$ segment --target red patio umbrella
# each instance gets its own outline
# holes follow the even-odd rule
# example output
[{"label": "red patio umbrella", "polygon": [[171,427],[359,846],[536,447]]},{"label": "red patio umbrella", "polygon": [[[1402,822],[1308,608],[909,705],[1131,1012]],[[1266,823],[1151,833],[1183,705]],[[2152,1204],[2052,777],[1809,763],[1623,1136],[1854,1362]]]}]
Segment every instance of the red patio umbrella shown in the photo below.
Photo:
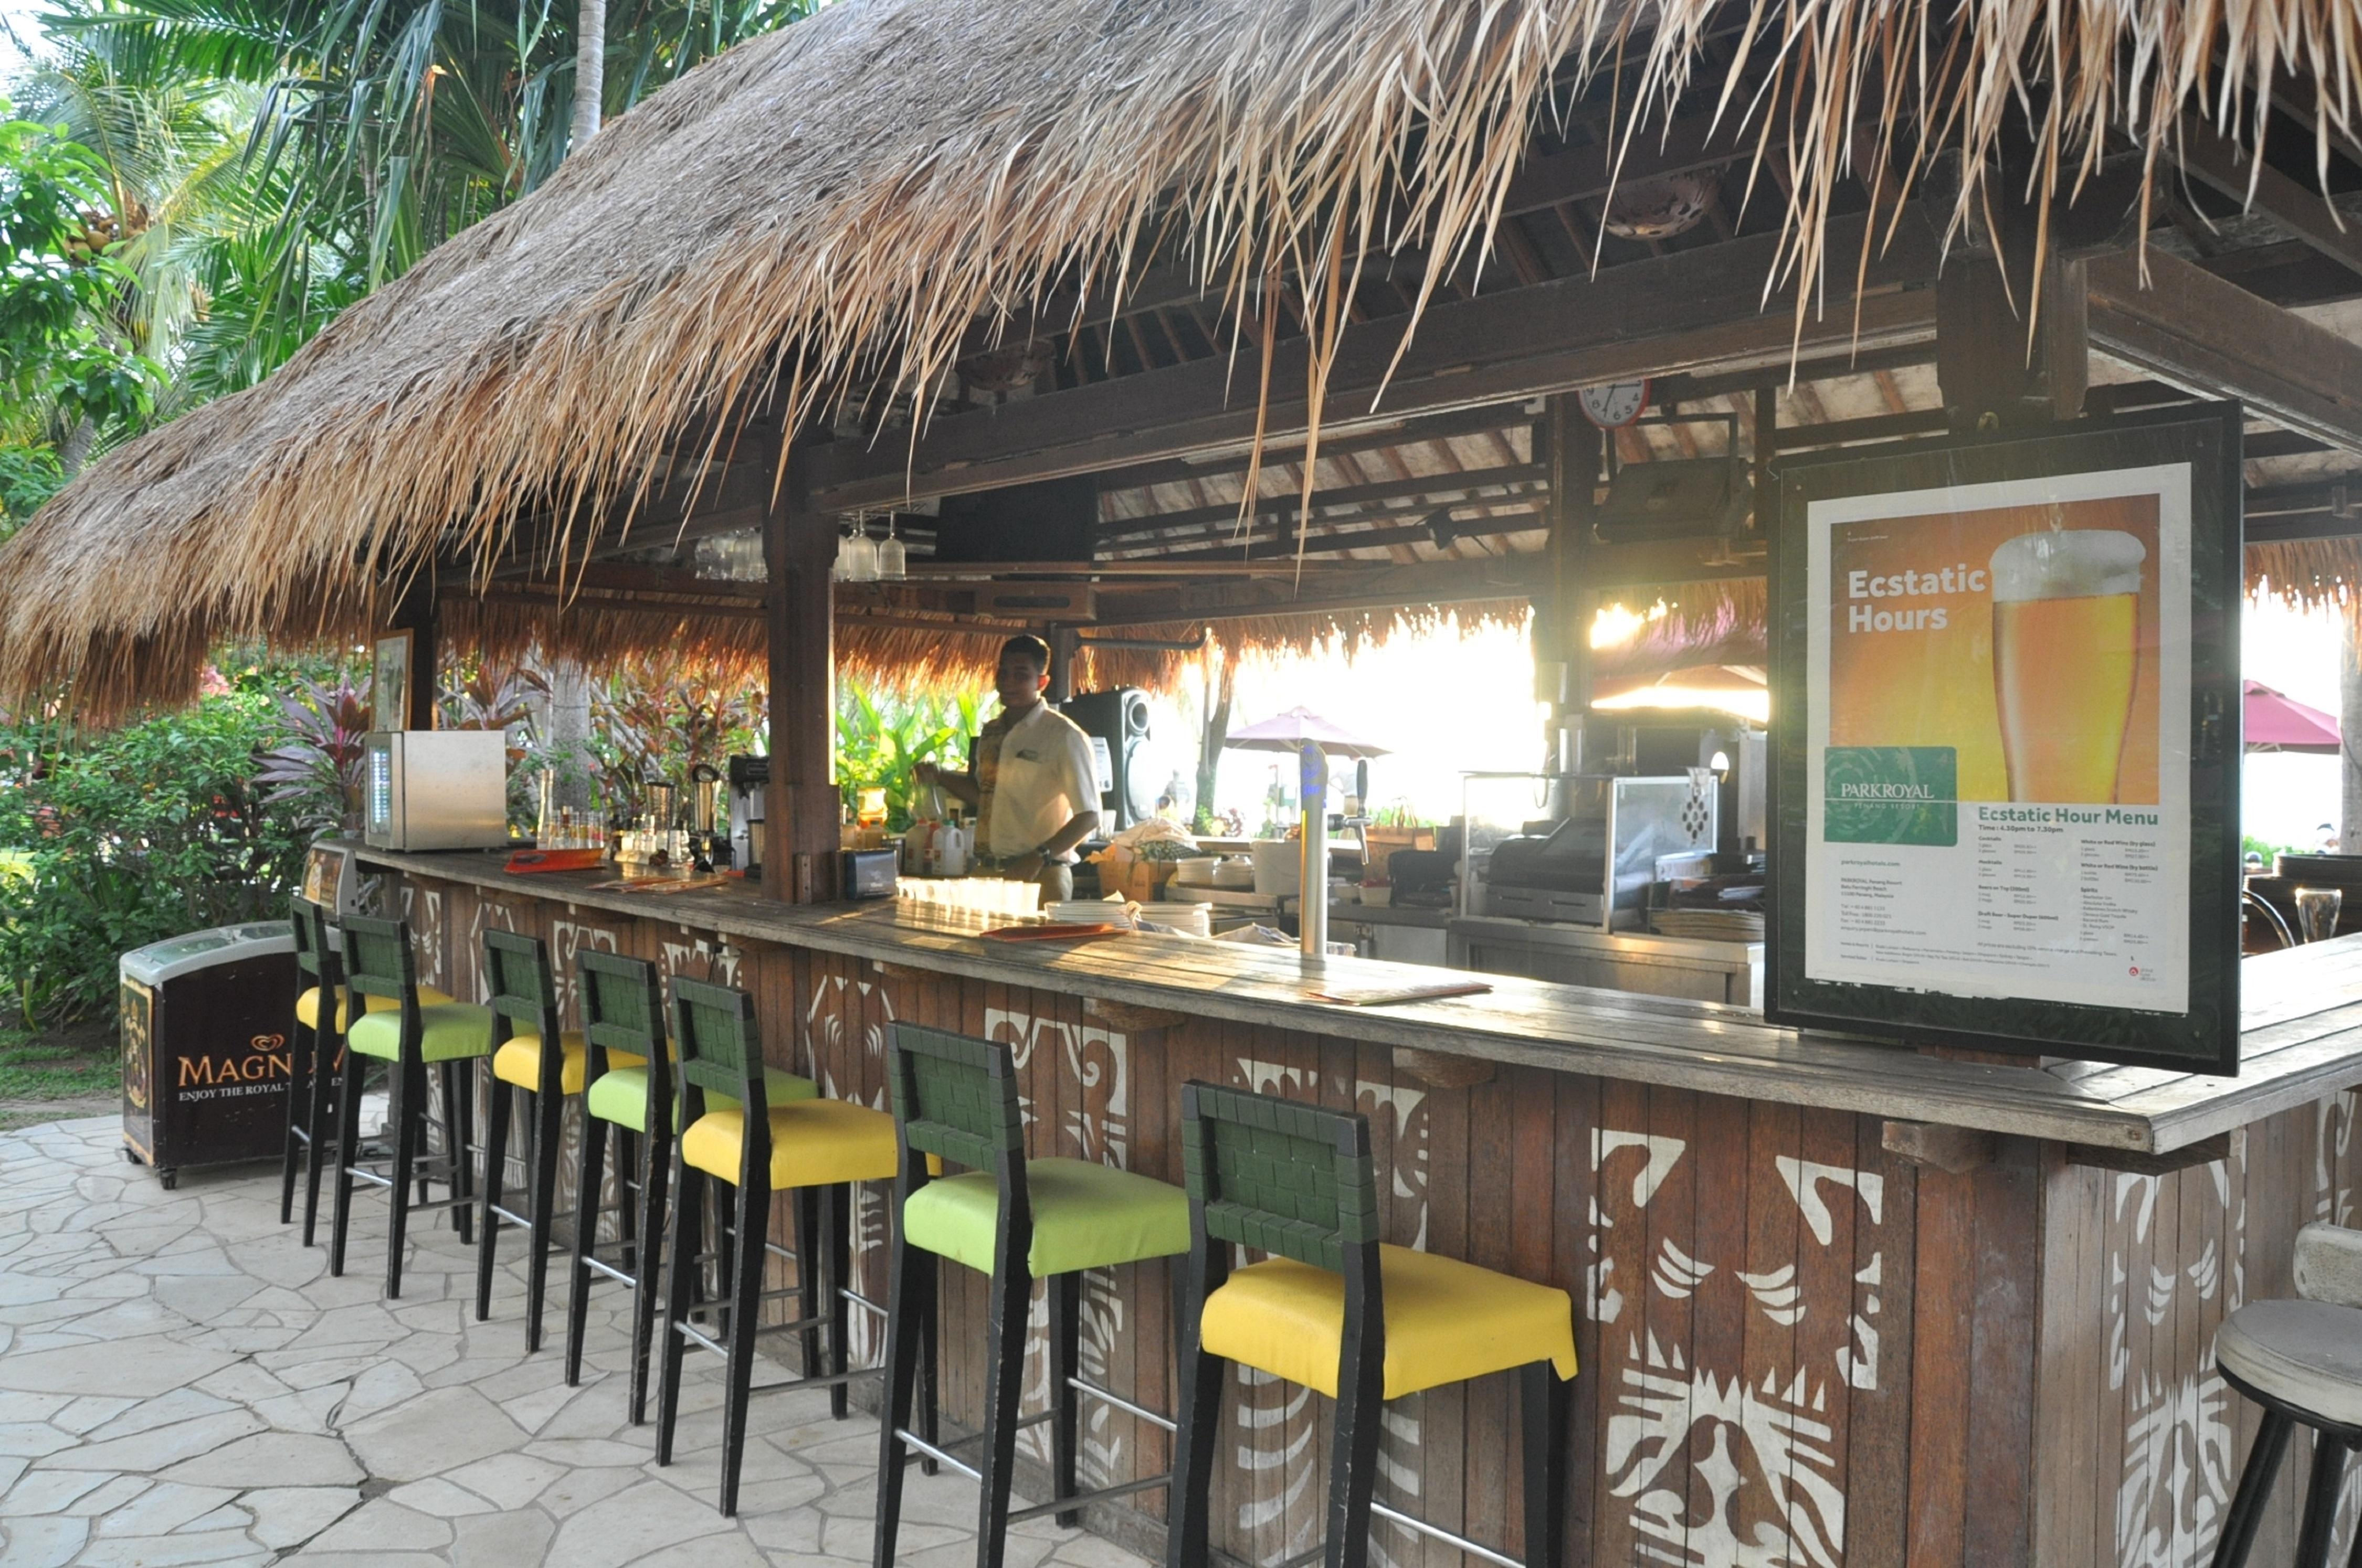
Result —
[{"label": "red patio umbrella", "polygon": [[2338,756],[2341,748],[2341,733],[2337,718],[2297,701],[2251,679],[2242,682],[2244,737],[2246,750]]}]

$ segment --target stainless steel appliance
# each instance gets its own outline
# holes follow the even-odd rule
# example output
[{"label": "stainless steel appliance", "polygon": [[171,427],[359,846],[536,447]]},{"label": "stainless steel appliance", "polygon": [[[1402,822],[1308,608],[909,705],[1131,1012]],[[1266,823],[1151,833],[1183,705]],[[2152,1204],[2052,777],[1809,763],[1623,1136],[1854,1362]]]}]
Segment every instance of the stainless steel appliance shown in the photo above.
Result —
[{"label": "stainless steel appliance", "polygon": [[371,847],[402,851],[504,847],[509,844],[506,738],[502,731],[376,731],[364,737],[365,842]]},{"label": "stainless steel appliance", "polygon": [[769,771],[767,756],[740,755],[727,759],[728,830],[732,862],[749,878],[760,878],[766,852],[766,790]]},{"label": "stainless steel appliance", "polygon": [[1556,922],[1604,931],[1641,927],[1660,857],[1715,848],[1717,831],[1717,786],[1713,775],[1701,767],[1683,776],[1653,777],[1470,774],[1463,797],[1469,851],[1462,859],[1461,911],[1463,914]]}]

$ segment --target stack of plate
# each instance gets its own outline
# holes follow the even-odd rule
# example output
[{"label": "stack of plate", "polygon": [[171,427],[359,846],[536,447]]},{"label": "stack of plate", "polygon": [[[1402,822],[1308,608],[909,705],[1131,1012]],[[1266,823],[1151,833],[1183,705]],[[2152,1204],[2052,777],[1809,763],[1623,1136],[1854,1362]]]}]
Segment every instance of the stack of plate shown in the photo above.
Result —
[{"label": "stack of plate", "polygon": [[1751,943],[1764,940],[1764,917],[1760,912],[1681,909],[1665,909],[1650,911],[1651,927],[1657,933],[1678,938]]}]

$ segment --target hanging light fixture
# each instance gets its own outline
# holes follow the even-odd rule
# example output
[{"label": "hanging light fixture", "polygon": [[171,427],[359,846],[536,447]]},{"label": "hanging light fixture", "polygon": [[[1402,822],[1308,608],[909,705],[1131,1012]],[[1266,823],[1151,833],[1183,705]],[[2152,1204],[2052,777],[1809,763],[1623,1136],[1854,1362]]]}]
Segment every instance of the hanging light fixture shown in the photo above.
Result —
[{"label": "hanging light fixture", "polygon": [[903,580],[907,575],[907,551],[904,543],[896,536],[894,513],[889,513],[887,536],[875,546],[877,576],[880,580]]}]

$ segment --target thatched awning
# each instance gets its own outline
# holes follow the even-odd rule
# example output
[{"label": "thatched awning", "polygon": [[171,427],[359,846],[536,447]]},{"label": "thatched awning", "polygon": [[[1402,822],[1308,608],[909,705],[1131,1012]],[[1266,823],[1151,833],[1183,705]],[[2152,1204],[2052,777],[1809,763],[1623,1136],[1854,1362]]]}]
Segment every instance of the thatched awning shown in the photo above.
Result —
[{"label": "thatched awning", "polygon": [[[1657,125],[1686,96],[1753,128],[1778,114],[1785,130],[1768,146],[1787,212],[1775,267],[1803,302],[1850,279],[1857,258],[1821,255],[1833,193],[1856,182],[1914,188],[1936,146],[1962,148],[1971,172],[1949,215],[1978,207],[1983,162],[2037,81],[2047,179],[2064,192],[2114,134],[2159,149],[2186,106],[2242,135],[2285,65],[2310,79],[2322,123],[2352,127],[2362,48],[2349,0],[2277,0],[2229,9],[2176,0],[2037,6],[1835,3],[1810,8],[1617,0],[851,0],[701,66],[616,123],[532,196],[461,235],[347,313],[263,386],[202,408],[112,454],[0,551],[0,700],[72,677],[86,712],[186,694],[207,645],[225,636],[349,636],[382,618],[393,586],[425,562],[492,564],[522,546],[554,564],[578,558],[617,506],[734,451],[743,418],[758,412],[775,438],[840,409],[927,412],[964,353],[1037,302],[1106,303],[1162,255],[1232,310],[1283,297],[1309,338],[1315,427],[1330,351],[1367,257],[1414,248],[1430,263],[1408,282],[1407,332],[1459,260],[1482,248],[1530,141],[1590,72],[1617,71],[1621,134]],[[1858,105],[1913,137],[1849,135]],[[1236,395],[1258,396],[1246,341]]]}]

